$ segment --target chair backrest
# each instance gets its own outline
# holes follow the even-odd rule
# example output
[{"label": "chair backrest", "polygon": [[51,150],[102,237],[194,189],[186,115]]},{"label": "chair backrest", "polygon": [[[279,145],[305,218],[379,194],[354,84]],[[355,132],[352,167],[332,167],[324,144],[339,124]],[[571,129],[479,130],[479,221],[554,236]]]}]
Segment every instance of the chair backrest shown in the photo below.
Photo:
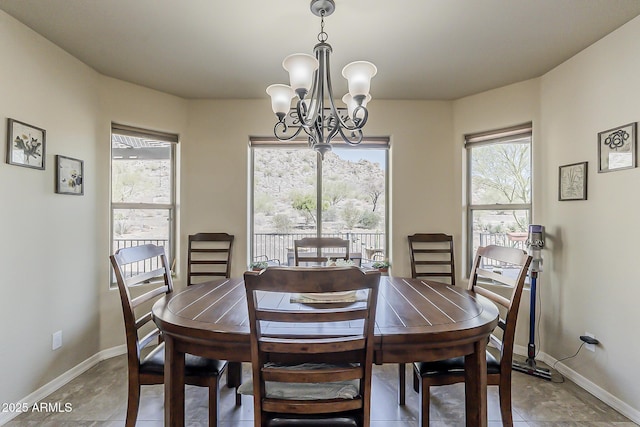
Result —
[{"label": "chair backrest", "polygon": [[[260,272],[246,272],[244,276],[249,314],[253,379],[254,411],[256,426],[262,425],[275,413],[302,414],[333,414],[350,411],[357,412],[368,426],[371,392],[371,373],[373,361],[373,339],[380,272],[373,270],[363,271],[356,267],[329,267],[320,269],[272,267]],[[353,398],[344,399],[321,395],[308,400],[275,397],[267,394],[268,389],[281,383],[313,383],[314,390],[319,384],[330,385],[338,381],[355,381],[356,387]],[[310,305],[292,302],[287,294],[312,293],[317,297],[328,292],[356,293],[355,303],[321,303]],[[292,370],[290,365],[299,365],[304,363],[314,364],[312,368],[307,365]]]},{"label": "chair backrest", "polygon": [[[154,302],[164,295],[173,291],[173,286],[169,264],[163,247],[148,244],[140,246],[119,249],[110,258],[115,275],[120,295],[124,318],[128,359],[129,373],[137,372],[140,364],[140,350],[151,344],[156,344],[161,333],[152,321],[151,308]],[[145,268],[127,268],[135,264],[144,265]],[[127,274],[128,271],[142,271],[142,273]],[[131,288],[143,284],[132,292]],[[141,338],[140,333],[145,333]],[[140,331],[144,326],[144,331]]]},{"label": "chair backrest", "polygon": [[187,285],[199,283],[216,278],[223,277],[229,278],[231,269],[232,251],[234,236],[226,233],[198,233],[193,235],[189,235],[188,242],[188,262]]},{"label": "chair backrest", "polygon": [[303,263],[320,264],[326,262],[329,258],[334,259],[340,259],[349,260],[350,255],[349,250],[349,240],[337,238],[305,238],[294,241],[294,262],[296,267]]},{"label": "chair backrest", "polygon": [[[478,248],[474,260],[469,280],[468,289],[486,297],[502,308],[501,312],[505,314],[504,319],[500,319],[498,326],[502,331],[501,336],[494,334],[490,335],[490,341],[500,352],[500,372],[511,371],[516,325],[521,296],[527,274],[532,258],[525,251],[515,248],[490,245]],[[504,288],[510,295],[506,297],[481,285],[483,282],[506,287]]]},{"label": "chair backrest", "polygon": [[408,236],[409,249],[410,253],[412,278],[424,278],[455,285],[455,274],[454,255],[453,236],[441,233],[418,233]]}]

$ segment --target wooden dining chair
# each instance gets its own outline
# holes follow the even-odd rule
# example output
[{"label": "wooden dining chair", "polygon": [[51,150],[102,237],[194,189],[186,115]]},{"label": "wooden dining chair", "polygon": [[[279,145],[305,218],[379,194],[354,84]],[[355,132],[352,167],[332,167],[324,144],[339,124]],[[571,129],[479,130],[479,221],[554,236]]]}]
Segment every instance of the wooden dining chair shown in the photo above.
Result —
[{"label": "wooden dining chair", "polygon": [[412,278],[423,278],[453,285],[455,285],[455,276],[454,253],[453,236],[442,233],[417,233],[408,236],[409,250],[410,254]]},{"label": "wooden dining chair", "polygon": [[340,259],[349,260],[350,256],[349,248],[350,244],[349,240],[337,238],[323,237],[321,238],[305,238],[294,241],[294,262],[295,266],[306,265],[321,264],[327,262],[329,258],[334,259]]},{"label": "wooden dining chair", "polygon": [[[367,271],[351,266],[320,269],[274,267],[258,272],[248,272],[244,274],[249,317],[251,348],[255,427],[306,426],[364,427],[370,425],[371,381],[374,350],[373,344],[375,319],[380,273],[374,270]],[[292,302],[289,296],[282,297],[282,293],[293,295],[310,292],[318,303],[306,304]],[[331,303],[324,296],[339,297],[347,295],[357,296],[351,302]]]},{"label": "wooden dining chair", "polygon": [[[422,278],[452,285],[455,286],[455,276],[454,253],[453,236],[442,233],[416,233],[408,236],[408,240],[411,265],[412,278]],[[404,405],[406,397],[405,393],[406,387],[406,365],[402,363],[398,365],[398,375],[399,379],[398,392],[399,405]]]},{"label": "wooden dining chair", "polygon": [[[128,395],[126,421],[126,427],[135,427],[139,405],[141,385],[164,384],[165,347],[159,329],[152,323],[151,307],[155,301],[174,290],[168,262],[163,247],[148,244],[140,246],[119,249],[109,257],[115,273],[123,311],[126,337],[128,368]],[[189,355],[185,356],[185,383],[209,388],[209,426],[217,426],[217,412],[219,400],[218,388],[220,376],[226,368],[226,362]],[[158,344],[147,353],[153,344]]]},{"label": "wooden dining chair", "polygon": [[188,237],[188,258],[187,285],[198,283],[217,278],[224,277],[229,278],[231,269],[232,251],[234,236],[226,233],[197,233]]},{"label": "wooden dining chair", "polygon": [[[512,426],[511,382],[513,350],[519,305],[527,273],[532,257],[520,249],[492,245],[478,248],[473,264],[467,289],[489,299],[503,309],[505,317],[500,319],[497,328],[501,330],[501,335],[491,334],[489,344],[497,349],[498,358],[489,349],[486,354],[487,366],[487,385],[498,385],[500,408],[503,426]],[[454,384],[465,380],[464,373],[465,365],[464,356],[451,359],[433,362],[414,363],[414,389],[421,394],[421,427],[429,426],[430,386]],[[488,288],[495,286],[505,286],[504,290],[509,290],[510,295],[508,298]]]}]

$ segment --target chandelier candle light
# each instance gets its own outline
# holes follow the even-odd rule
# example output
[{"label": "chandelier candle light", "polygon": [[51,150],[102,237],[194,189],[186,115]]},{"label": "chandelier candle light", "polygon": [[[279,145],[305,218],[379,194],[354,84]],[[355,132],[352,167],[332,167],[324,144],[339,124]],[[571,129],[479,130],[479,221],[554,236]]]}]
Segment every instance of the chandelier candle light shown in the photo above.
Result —
[{"label": "chandelier candle light", "polygon": [[[321,18],[321,28],[317,38],[319,42],[314,48],[315,57],[308,54],[293,54],[286,57],[283,62],[283,68],[289,73],[290,85],[276,84],[269,86],[266,91],[271,97],[272,108],[278,119],[274,129],[274,134],[279,141],[287,141],[296,138],[302,129],[308,136],[309,146],[320,153],[323,159],[325,151],[331,151],[331,141],[338,133],[347,144],[356,145],[362,141],[363,136],[362,129],[367,122],[368,114],[366,106],[371,99],[369,92],[371,78],[377,73],[377,68],[372,63],[365,61],[352,62],[343,68],[342,74],[348,81],[349,93],[344,95],[342,100],[347,106],[347,115],[341,115],[334,102],[331,82],[329,58],[333,48],[326,42],[328,36],[324,29],[324,17],[331,15],[335,9],[334,0],[312,0],[310,7],[313,14]],[[296,120],[297,130],[287,137],[289,127],[285,121],[288,114]],[[295,108],[291,109],[291,101],[296,95],[298,99]],[[325,107],[327,100],[330,107]]]}]

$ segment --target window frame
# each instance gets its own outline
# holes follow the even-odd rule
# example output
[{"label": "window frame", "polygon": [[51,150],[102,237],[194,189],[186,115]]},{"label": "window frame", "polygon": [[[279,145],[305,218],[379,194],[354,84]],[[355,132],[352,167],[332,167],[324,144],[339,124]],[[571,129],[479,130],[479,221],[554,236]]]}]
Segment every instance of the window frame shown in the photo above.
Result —
[{"label": "window frame", "polygon": [[[272,137],[250,137],[249,144],[249,170],[248,185],[249,201],[248,214],[249,222],[247,243],[249,262],[255,258],[254,249],[254,202],[255,150],[263,148],[274,149],[289,149],[293,148],[310,149],[307,139],[299,138],[288,141],[279,141]],[[372,149],[385,150],[385,236],[384,240],[385,252],[389,257],[390,203],[390,189],[389,185],[390,175],[389,153],[390,149],[390,137],[364,137],[359,145],[351,145],[344,142],[331,142],[332,146],[339,149],[356,149],[361,150]],[[320,153],[316,154],[316,201],[322,200],[322,159]],[[317,202],[316,218],[318,218],[316,230],[316,237],[322,237],[322,204]]]},{"label": "window frame", "polygon": [[[533,223],[532,213],[533,209],[533,180],[534,176],[533,163],[533,129],[532,122],[528,122],[516,126],[478,133],[464,135],[464,147],[466,155],[466,213],[466,251],[467,255],[466,272],[468,278],[474,257],[473,242],[474,238],[473,229],[473,213],[477,211],[505,210],[522,211],[528,212],[529,224]],[[498,204],[473,204],[472,169],[473,158],[472,153],[472,149],[478,147],[505,143],[525,137],[529,137],[529,158],[530,182],[529,187],[530,203]]]},{"label": "window frame", "polygon": [[[112,122],[110,135],[109,192],[110,237],[109,241],[110,247],[110,253],[112,253],[114,248],[114,214],[115,210],[128,209],[167,210],[169,223],[168,230],[168,242],[169,250],[166,255],[170,263],[178,265],[177,258],[177,223],[176,219],[177,201],[177,149],[179,142],[179,135],[171,133],[139,128]],[[171,172],[169,177],[170,183],[170,190],[169,203],[152,203],[146,202],[142,203],[128,202],[122,203],[113,201],[113,134],[122,135],[170,143],[170,162]],[[110,287],[113,288],[117,285],[112,269],[110,267]]]}]

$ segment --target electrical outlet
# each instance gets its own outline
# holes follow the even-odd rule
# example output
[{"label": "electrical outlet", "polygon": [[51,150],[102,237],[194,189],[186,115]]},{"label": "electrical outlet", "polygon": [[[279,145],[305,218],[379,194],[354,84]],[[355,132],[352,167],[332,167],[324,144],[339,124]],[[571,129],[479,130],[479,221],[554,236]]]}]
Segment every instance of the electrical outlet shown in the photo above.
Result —
[{"label": "electrical outlet", "polygon": [[52,338],[52,350],[55,350],[61,347],[62,347],[62,332],[61,330],[53,333]]},{"label": "electrical outlet", "polygon": [[[589,351],[594,352],[596,351],[596,344],[591,344],[585,343],[585,349]],[[596,338],[594,334],[586,331],[584,335],[592,338]]]}]

